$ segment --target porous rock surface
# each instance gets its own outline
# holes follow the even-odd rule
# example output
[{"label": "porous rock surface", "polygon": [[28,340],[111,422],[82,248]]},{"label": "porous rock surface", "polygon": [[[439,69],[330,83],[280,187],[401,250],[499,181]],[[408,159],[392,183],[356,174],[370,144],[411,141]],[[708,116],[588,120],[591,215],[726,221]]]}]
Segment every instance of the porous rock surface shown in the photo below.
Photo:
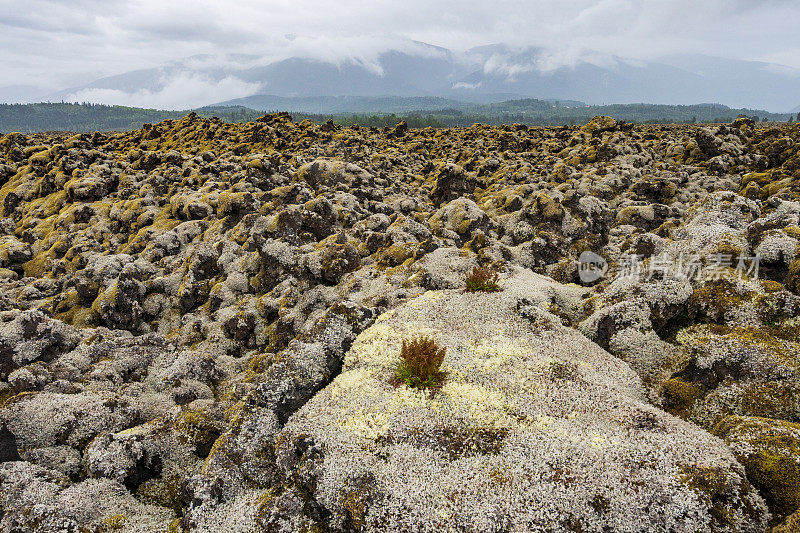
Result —
[{"label": "porous rock surface", "polygon": [[[277,436],[276,456],[289,492],[308,499],[314,514],[280,517],[280,505],[264,510],[263,522],[287,532],[310,526],[323,515],[325,528],[375,531],[440,531],[444,530],[519,531],[554,529],[636,531],[644,524],[653,531],[702,530],[759,531],[767,524],[767,509],[726,447],[704,431],[647,404],[640,380],[630,367],[568,327],[539,306],[550,299],[553,281],[528,272],[517,271],[503,283],[503,291],[492,295],[472,294],[457,290],[431,291],[383,315],[358,337],[345,359],[342,373],[293,416]],[[434,394],[391,384],[402,339],[421,334],[432,336],[447,347],[444,385]]]},{"label": "porous rock surface", "polygon": [[[530,529],[587,531],[639,529],[643,502],[662,493],[652,531],[791,529],[797,522],[800,481],[792,476],[800,401],[798,350],[800,303],[800,125],[756,124],[746,118],[720,125],[636,126],[600,117],[581,127],[531,128],[521,125],[433,130],[358,128],[293,122],[287,114],[273,114],[243,125],[189,116],[124,133],[0,135],[0,469],[0,525],[7,531],[239,531],[326,527],[336,530],[390,529],[401,501],[408,524],[441,510],[435,519],[456,529]],[[422,397],[386,384],[391,354],[372,364],[357,360],[371,331],[392,331],[386,350],[408,329],[386,312],[417,314],[433,295],[470,300],[476,313],[492,309],[507,322],[470,328],[506,327],[520,363],[453,377],[427,404],[454,407],[458,387],[479,406],[452,419],[416,404]],[[508,287],[499,295],[459,295],[447,292],[464,287],[464,276],[477,265],[498,268]],[[364,400],[327,399],[353,371],[365,378],[362,394],[383,402],[372,420],[352,411]],[[460,336],[437,323],[455,370],[486,362]],[[468,433],[484,417],[497,414],[492,397],[526,417],[503,419],[503,431]],[[583,281],[578,259],[584,251],[601,255],[608,265],[604,277]],[[396,485],[423,466],[438,475],[418,491],[402,492]],[[761,258],[759,273],[715,265],[719,257],[756,256]],[[382,463],[381,451],[401,449],[420,456],[419,466]],[[366,475],[346,480],[332,461],[352,460]],[[509,512],[511,501],[548,493],[549,502]],[[390,426],[394,394],[410,402],[405,418]],[[453,499],[413,508],[428,493],[444,494],[454,486]],[[679,273],[689,256],[703,267],[698,276]],[[430,322],[445,321],[469,311],[448,308]],[[518,438],[533,431],[547,447],[532,447]],[[538,347],[552,356],[554,373],[546,374]],[[648,449],[662,463],[630,462]],[[621,277],[634,253],[642,268]],[[454,480],[471,471],[477,477],[456,487]],[[649,490],[629,485],[649,474]],[[452,458],[445,445],[466,439]],[[353,441],[370,445],[360,452],[348,447]],[[589,398],[608,413],[581,405]],[[499,467],[520,458],[508,475]],[[444,433],[423,424],[447,423]],[[557,431],[575,431],[575,443]]]}]

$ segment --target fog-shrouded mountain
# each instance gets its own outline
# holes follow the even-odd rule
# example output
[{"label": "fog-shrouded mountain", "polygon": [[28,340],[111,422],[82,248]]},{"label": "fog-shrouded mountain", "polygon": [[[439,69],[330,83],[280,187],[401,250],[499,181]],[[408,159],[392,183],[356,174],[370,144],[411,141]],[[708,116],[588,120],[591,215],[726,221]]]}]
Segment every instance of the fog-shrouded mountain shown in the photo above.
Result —
[{"label": "fog-shrouded mountain", "polygon": [[325,114],[336,113],[402,113],[412,111],[428,111],[452,108],[456,109],[464,106],[464,102],[441,97],[429,96],[417,97],[373,96],[315,96],[293,97],[260,94],[219,103],[220,106],[240,106],[262,111],[285,110],[306,113],[321,113]]},{"label": "fog-shrouded mountain", "polygon": [[[420,110],[446,103],[437,99],[487,103],[527,97],[585,102],[589,104],[632,103],[695,104],[701,102],[717,102],[733,107],[743,107],[783,112],[795,106],[800,88],[800,71],[779,65],[760,62],[715,58],[697,54],[669,56],[657,61],[638,61],[598,54],[584,54],[578,57],[565,57],[542,48],[514,48],[501,44],[478,47],[461,53],[421,43],[402,49],[390,49],[369,59],[351,57],[336,61],[300,56],[274,61],[262,61],[252,56],[197,56],[165,65],[104,78],[48,95],[51,100],[84,101],[177,109],[221,103],[267,109],[280,109],[281,98],[306,98],[304,112],[373,111],[349,106],[358,100],[325,97],[434,97],[419,100]],[[402,111],[397,109],[380,109],[386,112]]]}]

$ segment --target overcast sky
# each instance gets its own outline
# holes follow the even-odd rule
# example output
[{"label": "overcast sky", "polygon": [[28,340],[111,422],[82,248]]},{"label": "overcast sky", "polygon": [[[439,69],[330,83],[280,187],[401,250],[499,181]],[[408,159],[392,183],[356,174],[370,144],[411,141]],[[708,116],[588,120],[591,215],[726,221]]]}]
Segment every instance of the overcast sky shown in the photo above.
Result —
[{"label": "overcast sky", "polygon": [[632,58],[649,59],[672,53],[690,52],[742,59],[762,60],[800,68],[800,0],[540,0],[518,1],[493,0],[268,0],[66,0],[0,0],[0,86],[23,84],[55,89],[84,84],[96,78],[157,65],[196,54],[217,53],[244,53],[276,58],[297,54],[331,56],[369,56],[399,39],[410,38],[457,50],[492,43],[547,46],[568,60],[589,50]]}]

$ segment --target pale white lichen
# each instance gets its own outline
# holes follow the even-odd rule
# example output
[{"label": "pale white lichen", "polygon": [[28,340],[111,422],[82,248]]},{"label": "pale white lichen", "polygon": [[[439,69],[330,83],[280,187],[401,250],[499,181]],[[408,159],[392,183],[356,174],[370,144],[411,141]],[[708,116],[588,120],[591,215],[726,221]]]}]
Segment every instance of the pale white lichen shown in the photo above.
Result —
[{"label": "pale white lichen", "polygon": [[[517,303],[522,296],[532,302],[547,301],[552,283],[523,271],[515,272],[502,293],[474,295],[455,290],[436,293],[398,308],[359,336],[346,357],[346,370],[293,416],[279,435],[278,455],[291,454],[294,438],[310,439],[324,452],[316,476],[315,500],[332,513],[331,524],[340,524],[350,511],[343,507],[344,489],[357,479],[373,480],[362,490],[379,492],[382,498],[363,509],[366,531],[443,531],[469,528],[490,531],[552,527],[554,516],[576,516],[587,530],[635,531],[645,522],[660,530],[683,528],[703,530],[711,519],[710,500],[689,487],[681,473],[687,464],[714,469],[737,480],[737,497],[750,502],[751,514],[730,508],[736,527],[745,530],[762,528],[767,515],[764,504],[747,482],[729,451],[711,435],[645,404],[640,380],[631,368],[573,330],[557,326],[542,332],[516,312]],[[390,383],[401,340],[415,331],[424,331],[446,347],[447,380],[434,394]],[[607,510],[600,515],[590,506],[601,490]],[[293,476],[290,460],[285,475]]]}]

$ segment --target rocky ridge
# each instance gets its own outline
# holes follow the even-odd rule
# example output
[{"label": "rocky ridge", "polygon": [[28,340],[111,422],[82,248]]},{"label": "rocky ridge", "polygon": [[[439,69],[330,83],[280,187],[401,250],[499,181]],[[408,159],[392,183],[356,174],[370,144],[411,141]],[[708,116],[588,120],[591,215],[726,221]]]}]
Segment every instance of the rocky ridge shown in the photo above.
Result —
[{"label": "rocky ridge", "polygon": [[[10,134],[0,137],[0,422],[0,524],[8,531],[102,530],[434,530],[446,526],[500,531],[541,528],[571,531],[633,530],[644,519],[656,530],[761,531],[791,527],[800,506],[800,385],[797,374],[800,351],[800,126],[755,124],[746,119],[715,126],[635,126],[600,117],[580,128],[485,127],[446,130],[380,129],[297,123],[278,113],[245,125],[188,117],[118,134]],[[448,345],[451,381],[430,399],[388,384],[392,356],[403,333],[426,327]],[[477,264],[499,269],[504,290],[497,295],[462,295],[464,274]],[[580,255],[598,253],[608,263],[605,277],[582,282]],[[759,272],[736,270],[735,257],[759,257]],[[675,271],[689,259],[697,262],[698,276]],[[341,464],[362,462],[358,475],[345,476]],[[457,421],[440,419],[437,409],[463,413]],[[640,268],[622,277],[634,254]],[[530,506],[546,495],[553,508]],[[421,509],[421,502],[438,498],[440,506]],[[602,415],[585,406],[610,403]]]}]

